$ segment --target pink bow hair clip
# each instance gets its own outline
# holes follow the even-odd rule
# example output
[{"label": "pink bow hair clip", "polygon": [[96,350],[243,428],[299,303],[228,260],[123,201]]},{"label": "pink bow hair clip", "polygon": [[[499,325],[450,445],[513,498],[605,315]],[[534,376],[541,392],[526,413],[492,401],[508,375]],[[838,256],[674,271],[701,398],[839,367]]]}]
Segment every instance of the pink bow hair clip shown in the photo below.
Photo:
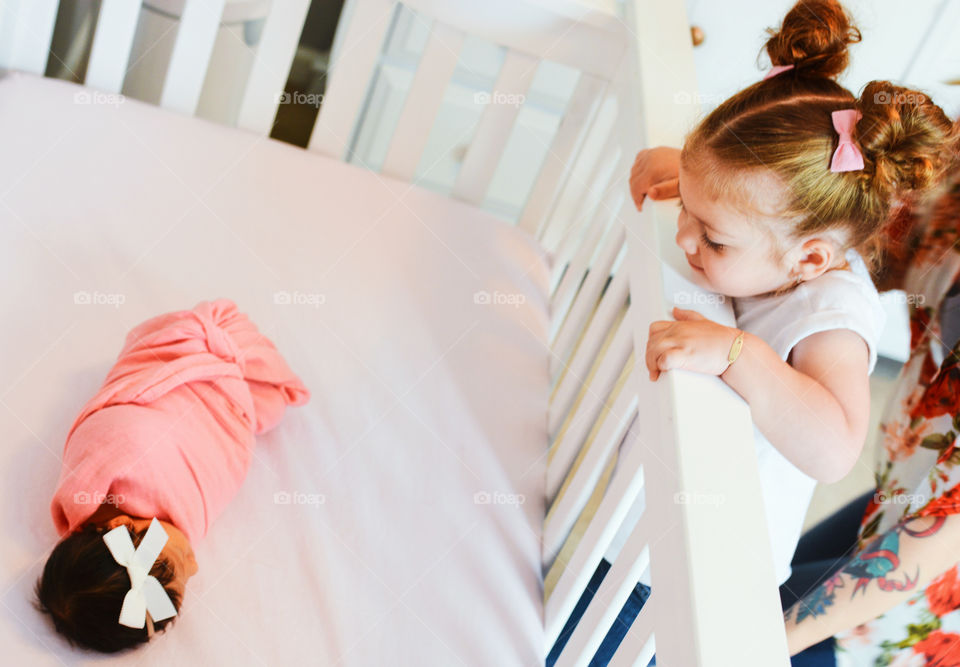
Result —
[{"label": "pink bow hair clip", "polygon": [[763,80],[766,80],[776,76],[779,74],[794,68],[793,63],[788,65],[779,65],[771,67],[770,69],[763,78]]},{"label": "pink bow hair clip", "polygon": [[832,157],[830,171],[835,172],[843,172],[864,169],[863,155],[854,142],[852,137],[855,126],[862,117],[862,113],[854,109],[846,109],[831,112],[833,126],[839,136],[839,143]]}]

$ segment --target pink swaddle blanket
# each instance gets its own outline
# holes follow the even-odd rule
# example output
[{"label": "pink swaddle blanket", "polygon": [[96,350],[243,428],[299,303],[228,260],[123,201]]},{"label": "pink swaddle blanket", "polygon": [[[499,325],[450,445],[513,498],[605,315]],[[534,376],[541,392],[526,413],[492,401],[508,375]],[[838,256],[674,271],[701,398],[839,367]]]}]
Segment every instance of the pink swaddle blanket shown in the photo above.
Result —
[{"label": "pink swaddle blanket", "polygon": [[97,395],[86,404],[67,436],[59,482],[51,507],[54,522],[60,535],[77,529],[98,509],[101,500],[110,496],[125,514],[168,520],[186,533],[191,541],[201,537],[237,491],[249,468],[255,436],[276,426],[288,405],[304,405],[310,394],[273,345],[229,299],[199,303],[194,309],[164,314],[149,320],[132,329],[118,358]]}]

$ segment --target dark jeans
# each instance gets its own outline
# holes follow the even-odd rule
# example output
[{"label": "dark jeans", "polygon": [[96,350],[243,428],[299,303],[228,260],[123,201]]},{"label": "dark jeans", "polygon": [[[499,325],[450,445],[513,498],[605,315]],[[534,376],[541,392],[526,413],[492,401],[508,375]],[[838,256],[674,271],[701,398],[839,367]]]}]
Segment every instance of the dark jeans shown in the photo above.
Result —
[{"label": "dark jeans", "polygon": [[[855,551],[858,533],[865,508],[875,492],[871,491],[854,500],[818,524],[801,537],[791,564],[792,575],[779,589],[784,611],[819,585],[830,575]],[[835,640],[831,637],[806,649],[792,658],[792,667],[836,667],[835,652]]]},{"label": "dark jeans", "polygon": [[[621,610],[614,624],[605,636],[599,648],[590,662],[589,667],[603,667],[608,664],[650,594],[650,587],[637,583]],[[572,612],[546,659],[546,667],[553,667],[561,652],[600,586],[611,565],[607,560],[603,559],[600,563]],[[655,666],[655,660],[650,663]]]}]

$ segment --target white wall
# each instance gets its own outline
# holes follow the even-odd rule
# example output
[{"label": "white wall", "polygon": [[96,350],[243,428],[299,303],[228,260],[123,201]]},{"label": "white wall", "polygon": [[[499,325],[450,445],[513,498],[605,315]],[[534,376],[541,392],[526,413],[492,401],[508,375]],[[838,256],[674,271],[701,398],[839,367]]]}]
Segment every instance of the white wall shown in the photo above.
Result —
[{"label": "white wall", "polygon": [[[851,47],[851,65],[839,81],[856,94],[869,80],[886,79],[925,90],[952,117],[960,116],[960,85],[947,85],[946,81],[960,79],[960,3],[955,0],[843,0],[863,36],[862,42]],[[789,0],[688,0],[688,13],[691,23],[704,29],[706,39],[695,51],[698,82],[705,109],[713,108],[718,102],[762,76],[769,64],[764,53],[757,64],[757,57],[767,37],[764,29],[777,26],[794,2]]]}]

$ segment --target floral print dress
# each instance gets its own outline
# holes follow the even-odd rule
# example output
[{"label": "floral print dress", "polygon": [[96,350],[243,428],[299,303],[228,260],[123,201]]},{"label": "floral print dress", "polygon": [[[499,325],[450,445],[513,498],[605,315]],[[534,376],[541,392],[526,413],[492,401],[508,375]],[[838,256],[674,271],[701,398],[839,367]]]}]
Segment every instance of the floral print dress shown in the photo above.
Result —
[{"label": "floral print dress", "polygon": [[[877,475],[877,491],[866,510],[859,536],[861,547],[873,536],[884,533],[904,519],[960,513],[960,341],[952,324],[943,330],[949,310],[955,324],[955,308],[960,305],[960,173],[935,202],[918,240],[912,242],[916,249],[903,283],[911,313],[911,353],[881,420],[881,437]],[[956,565],[906,601],[876,619],[837,636],[837,663],[839,667],[960,667],[960,574]]]}]

